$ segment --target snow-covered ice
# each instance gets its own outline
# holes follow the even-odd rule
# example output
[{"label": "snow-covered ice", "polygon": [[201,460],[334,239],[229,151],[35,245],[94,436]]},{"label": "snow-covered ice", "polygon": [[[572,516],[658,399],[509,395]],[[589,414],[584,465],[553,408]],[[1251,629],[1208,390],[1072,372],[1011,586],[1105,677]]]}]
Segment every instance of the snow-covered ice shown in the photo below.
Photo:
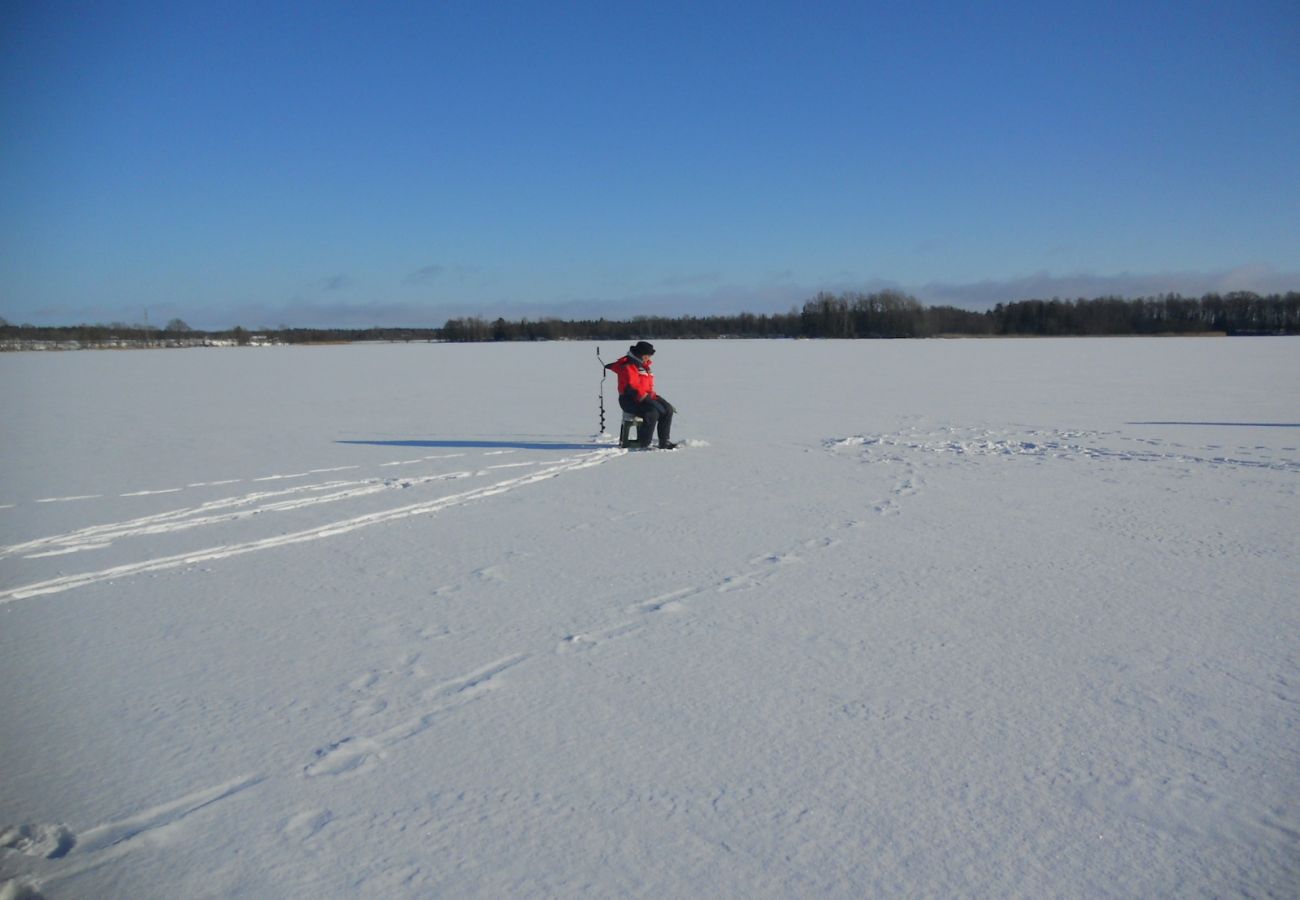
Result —
[{"label": "snow-covered ice", "polygon": [[[0,890],[13,897],[694,896],[1297,896],[1300,874],[1300,343],[1271,339],[658,342],[657,383],[678,406],[683,451],[628,454],[597,435],[600,374],[592,344],[408,345],[0,355],[5,437],[0,472]],[[612,380],[604,382],[607,431],[618,430]]]}]

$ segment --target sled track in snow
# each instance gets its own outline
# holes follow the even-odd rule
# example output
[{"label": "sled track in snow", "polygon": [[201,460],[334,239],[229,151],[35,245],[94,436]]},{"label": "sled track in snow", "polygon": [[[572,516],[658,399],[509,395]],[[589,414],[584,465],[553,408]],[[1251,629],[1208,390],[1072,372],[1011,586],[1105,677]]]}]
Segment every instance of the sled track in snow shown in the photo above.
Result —
[{"label": "sled track in snow", "polygon": [[23,555],[32,558],[98,548],[115,539],[169,533],[234,521],[270,512],[288,511],[336,501],[353,499],[390,490],[446,480],[471,477],[474,472],[462,471],[397,480],[334,481],[300,486],[273,491],[265,491],[211,501],[196,507],[184,508],[141,517],[123,522],[100,525],[0,548],[0,557]]},{"label": "sled track in snow", "polygon": [[[37,582],[0,591],[0,604],[119,578],[188,566],[258,551],[294,545],[344,534],[366,527],[437,512],[508,492],[570,472],[598,465],[626,452],[615,447],[570,457],[528,473],[460,493],[339,520],[303,530],[261,539],[205,548]],[[295,487],[281,491],[252,494],[124,522],[87,528],[0,549],[0,557],[36,551],[33,556],[53,555],[105,547],[113,538],[163,533],[226,522],[263,512],[290,509],[353,498],[401,487],[472,476],[476,472],[456,472],[395,481],[335,482]],[[288,497],[268,505],[259,503],[272,497]]]}]

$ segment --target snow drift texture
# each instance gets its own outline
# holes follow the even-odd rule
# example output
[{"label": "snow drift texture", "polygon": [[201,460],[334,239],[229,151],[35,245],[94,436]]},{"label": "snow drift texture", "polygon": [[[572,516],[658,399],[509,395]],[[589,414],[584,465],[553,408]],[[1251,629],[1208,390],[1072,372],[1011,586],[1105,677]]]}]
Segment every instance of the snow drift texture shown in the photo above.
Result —
[{"label": "snow drift texture", "polygon": [[[340,347],[0,356],[5,438],[0,468],[0,876],[10,897],[636,896],[1294,896],[1298,889],[1300,352],[1294,339],[659,343],[658,387],[678,405],[683,451],[628,454],[597,437],[600,372],[591,344]],[[608,431],[617,430],[612,382],[605,382]]]}]

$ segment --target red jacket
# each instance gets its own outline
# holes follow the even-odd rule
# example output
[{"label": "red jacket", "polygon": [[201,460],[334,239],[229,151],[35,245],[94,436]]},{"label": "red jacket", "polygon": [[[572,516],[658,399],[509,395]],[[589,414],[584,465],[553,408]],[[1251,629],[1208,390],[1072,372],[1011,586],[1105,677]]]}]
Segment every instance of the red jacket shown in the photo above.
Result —
[{"label": "red jacket", "polygon": [[638,361],[630,356],[625,356],[605,366],[616,373],[618,381],[618,390],[621,395],[631,389],[635,391],[638,402],[648,398],[653,399],[657,397],[654,388],[654,377],[651,371],[651,359],[645,358]]}]

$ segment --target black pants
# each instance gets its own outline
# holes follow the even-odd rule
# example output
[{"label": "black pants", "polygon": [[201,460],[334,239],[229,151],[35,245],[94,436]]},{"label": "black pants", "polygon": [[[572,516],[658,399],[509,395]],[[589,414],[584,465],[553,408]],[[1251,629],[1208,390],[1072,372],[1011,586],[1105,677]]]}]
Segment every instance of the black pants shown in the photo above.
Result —
[{"label": "black pants", "polygon": [[633,392],[629,391],[619,396],[619,405],[623,410],[640,416],[644,422],[638,426],[637,441],[641,447],[648,447],[657,428],[659,444],[669,443],[674,407],[662,397],[637,401]]}]

